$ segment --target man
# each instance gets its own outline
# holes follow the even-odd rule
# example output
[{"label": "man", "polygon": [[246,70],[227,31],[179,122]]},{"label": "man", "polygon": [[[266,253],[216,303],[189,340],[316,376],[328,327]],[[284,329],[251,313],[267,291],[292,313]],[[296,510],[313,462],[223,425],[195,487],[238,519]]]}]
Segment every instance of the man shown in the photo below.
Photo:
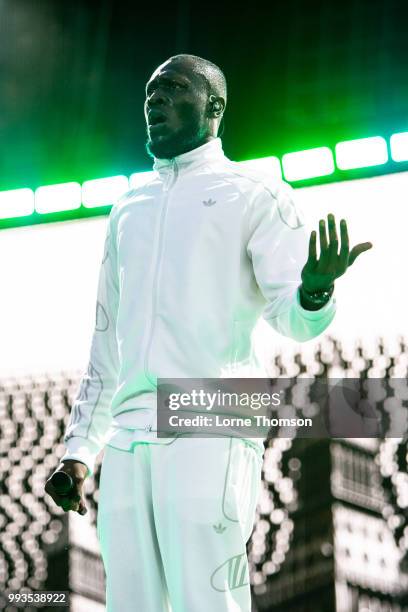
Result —
[{"label": "man", "polygon": [[346,222],[342,220],[340,253],[334,217],[329,214],[327,239],[325,221],[320,221],[320,258],[316,252],[316,232],[312,232],[309,243],[287,184],[244,168],[224,155],[217,132],[228,100],[225,78],[219,67],[201,58],[184,54],[172,57],[156,69],[146,86],[147,152],[154,158],[155,177],[146,185],[126,193],[111,210],[99,280],[96,319],[87,373],[83,377],[64,440],[68,449],[58,468],[74,477],[75,489],[70,499],[58,496],[49,480],[46,490],[65,511],[86,512],[82,491],[85,477],[93,473],[96,455],[106,445],[102,466],[97,527],[107,579],[107,611],[176,612],[249,612],[251,606],[246,546],[252,530],[260,484],[263,452],[262,441],[228,437],[158,439],[155,428],[157,378],[218,378],[224,368],[248,362],[251,332],[260,314],[280,333],[303,342],[325,331],[335,314],[334,282],[370,244],[364,243],[349,251]]}]

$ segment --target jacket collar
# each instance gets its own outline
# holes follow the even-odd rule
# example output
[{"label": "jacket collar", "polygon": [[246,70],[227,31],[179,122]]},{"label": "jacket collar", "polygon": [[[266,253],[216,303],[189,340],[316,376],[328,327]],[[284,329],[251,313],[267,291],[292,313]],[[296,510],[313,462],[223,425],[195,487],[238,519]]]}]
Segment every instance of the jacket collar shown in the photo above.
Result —
[{"label": "jacket collar", "polygon": [[172,158],[154,158],[153,170],[158,172],[162,176],[166,175],[173,170],[175,161],[179,168],[183,171],[204,163],[219,161],[225,159],[225,156],[222,147],[221,138],[217,137],[202,145]]}]

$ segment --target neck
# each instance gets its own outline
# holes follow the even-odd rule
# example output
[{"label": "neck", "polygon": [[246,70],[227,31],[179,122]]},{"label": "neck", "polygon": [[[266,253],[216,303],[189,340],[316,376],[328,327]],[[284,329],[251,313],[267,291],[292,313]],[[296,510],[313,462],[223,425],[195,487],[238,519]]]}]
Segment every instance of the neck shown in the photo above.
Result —
[{"label": "neck", "polygon": [[206,135],[206,136],[199,140],[195,142],[193,146],[190,144],[180,150],[177,151],[177,153],[173,154],[172,157],[177,156],[197,148],[216,138],[216,136],[210,135]]}]

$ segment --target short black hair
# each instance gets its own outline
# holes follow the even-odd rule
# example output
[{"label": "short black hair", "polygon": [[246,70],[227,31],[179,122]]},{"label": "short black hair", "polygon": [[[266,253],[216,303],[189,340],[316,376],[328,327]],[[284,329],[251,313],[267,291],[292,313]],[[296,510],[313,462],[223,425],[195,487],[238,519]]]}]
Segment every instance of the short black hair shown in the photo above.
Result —
[{"label": "short black hair", "polygon": [[169,60],[187,60],[193,64],[194,72],[198,73],[203,79],[206,85],[208,94],[213,94],[223,98],[226,106],[227,100],[227,84],[225,76],[222,70],[217,65],[210,61],[198,56],[190,54],[177,54],[177,55],[170,57]]}]

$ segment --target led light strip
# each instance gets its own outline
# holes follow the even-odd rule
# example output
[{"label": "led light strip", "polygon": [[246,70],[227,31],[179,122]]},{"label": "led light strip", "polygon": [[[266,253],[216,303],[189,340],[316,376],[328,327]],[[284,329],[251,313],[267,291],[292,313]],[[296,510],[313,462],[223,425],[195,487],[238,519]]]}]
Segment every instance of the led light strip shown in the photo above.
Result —
[{"label": "led light strip", "polygon": [[[86,208],[87,209],[110,206],[130,188],[137,188],[149,182],[155,175],[154,170],[132,174],[129,178],[122,175],[86,181],[81,186],[77,181],[39,187],[35,191],[26,188],[4,191],[0,191],[0,219],[17,219],[38,213],[45,216],[55,213]],[[336,169],[341,171],[383,165],[389,161],[387,143],[384,138],[378,136],[340,142],[335,145],[334,155],[330,147],[320,147],[284,154],[281,161],[274,156],[243,161],[239,162],[248,167],[269,173],[273,177],[282,178],[282,174],[286,181],[293,182],[332,175]],[[389,144],[391,159],[395,162],[408,161],[408,131],[390,135]]]}]

